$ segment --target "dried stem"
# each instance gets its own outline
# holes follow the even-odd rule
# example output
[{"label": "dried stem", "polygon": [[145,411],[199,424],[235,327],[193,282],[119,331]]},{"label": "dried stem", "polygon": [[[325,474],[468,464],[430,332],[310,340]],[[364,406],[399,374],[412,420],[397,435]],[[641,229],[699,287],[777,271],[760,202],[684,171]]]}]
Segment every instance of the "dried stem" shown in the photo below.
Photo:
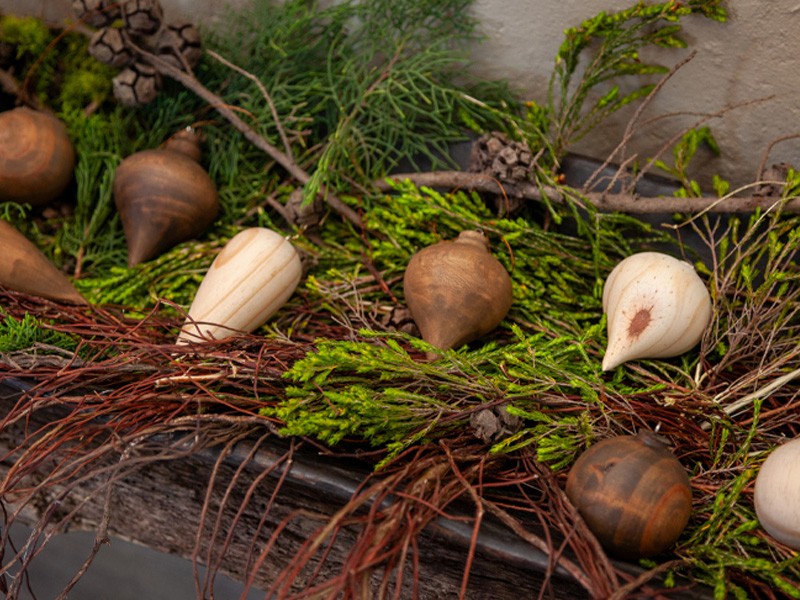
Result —
[{"label": "dried stem", "polygon": [[[749,213],[758,209],[767,210],[782,202],[782,198],[774,196],[726,196],[723,200],[715,196],[705,196],[697,198],[659,197],[642,197],[632,194],[610,194],[602,192],[588,192],[582,195],[601,211],[641,214],[685,212],[690,213]],[[385,181],[376,182],[376,186],[384,192],[393,189],[390,181],[400,182],[407,180],[417,185],[437,188],[462,189],[486,193],[505,194],[509,196],[533,200],[566,203],[567,199],[564,193],[555,186],[537,185],[532,183],[504,184],[486,174],[455,171],[434,171],[425,173],[402,173],[393,175]],[[800,213],[800,198],[792,198],[781,205],[784,212]],[[780,184],[784,182],[769,182]]]},{"label": "dried stem", "polygon": [[[220,97],[201,84],[194,76],[188,74],[141,47],[131,42],[131,47],[142,58],[162,74],[175,80],[207,102],[245,137],[248,141],[271,157],[299,182],[304,185],[308,183],[311,178],[309,174],[297,164],[293,158],[276,147],[243,121],[227,103]],[[330,206],[344,218],[357,227],[362,227],[361,217],[329,190],[323,190],[322,195]]]}]

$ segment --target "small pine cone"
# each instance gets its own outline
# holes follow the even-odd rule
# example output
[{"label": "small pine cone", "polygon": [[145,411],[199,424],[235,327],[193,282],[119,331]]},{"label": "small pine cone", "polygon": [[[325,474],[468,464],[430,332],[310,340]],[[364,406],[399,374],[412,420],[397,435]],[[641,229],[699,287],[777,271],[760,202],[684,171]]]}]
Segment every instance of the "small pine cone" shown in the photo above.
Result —
[{"label": "small pine cone", "polygon": [[765,171],[761,177],[761,182],[754,190],[753,195],[758,196],[780,196],[783,192],[784,186],[782,182],[786,182],[790,169],[793,169],[792,165],[782,162],[773,165]]},{"label": "small pine cone", "polygon": [[131,62],[133,55],[124,38],[122,31],[116,28],[104,28],[96,31],[92,37],[88,49],[89,54],[97,60],[113,67],[122,67]]},{"label": "small pine cone", "polygon": [[310,204],[304,204],[303,190],[300,187],[291,193],[285,205],[290,221],[299,227],[304,227],[312,229],[318,227],[325,214],[325,205],[321,198],[315,198]]},{"label": "small pine cone", "polygon": [[148,104],[156,98],[161,83],[159,74],[152,66],[142,63],[134,63],[121,71],[112,81],[114,96],[122,105],[132,107]]},{"label": "small pine cone", "polygon": [[134,35],[147,36],[155,34],[159,29],[163,21],[163,10],[159,0],[129,0],[122,5],[122,16],[126,29]]},{"label": "small pine cone", "polygon": [[534,167],[532,152],[525,143],[509,139],[506,135],[498,132],[483,135],[474,143],[468,171],[488,174],[504,183],[519,183],[529,181]]},{"label": "small pine cone", "polygon": [[156,46],[156,54],[165,61],[179,69],[185,70],[184,61],[191,68],[195,67],[199,62],[202,55],[202,49],[199,31],[193,24],[186,22],[167,24],[161,35]]},{"label": "small pine cone", "polygon": [[72,5],[73,12],[78,19],[91,26],[96,27],[104,27],[109,25],[120,16],[119,2],[116,0],[73,0]]}]

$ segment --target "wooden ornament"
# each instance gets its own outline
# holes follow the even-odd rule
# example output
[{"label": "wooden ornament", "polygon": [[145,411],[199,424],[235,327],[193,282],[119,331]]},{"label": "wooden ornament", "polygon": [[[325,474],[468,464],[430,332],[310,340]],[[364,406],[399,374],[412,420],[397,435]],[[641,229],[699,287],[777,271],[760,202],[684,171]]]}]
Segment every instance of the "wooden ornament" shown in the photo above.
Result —
[{"label": "wooden ornament", "polygon": [[127,157],[117,168],[113,189],[116,204],[121,216],[128,249],[128,263],[132,266],[152,259],[179,243],[194,238],[210,226],[219,212],[219,199],[214,183],[198,161],[200,157],[199,139],[195,130],[187,129],[177,134],[160,148],[142,151]]},{"label": "wooden ornament", "polygon": [[603,547],[611,554],[620,558],[631,559],[653,556],[668,549],[678,538],[688,522],[692,509],[690,481],[684,468],[656,434],[645,431],[633,436],[621,436],[600,441],[584,452],[569,471],[565,492]]},{"label": "wooden ornament", "polygon": [[510,276],[500,262],[491,255],[487,238],[481,231],[464,231],[453,241],[444,241],[425,248],[411,258],[404,276],[404,292],[407,304],[424,340],[444,350],[458,347],[488,333],[502,321],[512,304],[512,286]]},{"label": "wooden ornament", "polygon": [[608,343],[602,366],[603,371],[612,369],[627,361],[642,358],[665,358],[677,356],[689,350],[699,342],[712,317],[712,307],[710,295],[704,283],[689,263],[659,252],[642,252],[630,256],[621,261],[608,276],[603,291],[603,308],[607,316]]},{"label": "wooden ornament", "polygon": [[800,550],[800,439],[796,438],[776,447],[765,460],[756,477],[754,489],[754,503],[756,514],[761,525],[776,540],[796,550]]},{"label": "wooden ornament", "polygon": [[278,233],[265,228],[249,228],[239,233],[230,240],[213,262],[199,287],[177,341],[183,343],[213,339],[219,340],[239,332],[251,332],[258,328],[285,304],[298,285],[302,272],[300,257],[291,243]]},{"label": "wooden ornament", "polygon": [[53,115],[25,107],[21,107],[0,113],[0,201],[10,201],[40,206],[57,198],[66,189],[72,178],[76,160],[75,151],[64,124]]},{"label": "wooden ornament", "polygon": [[11,290],[55,300],[78,304],[86,304],[85,300],[73,286],[69,279],[51,263],[37,247],[20,232],[6,221],[0,220],[0,247],[3,251],[3,256],[0,260],[0,285]]}]

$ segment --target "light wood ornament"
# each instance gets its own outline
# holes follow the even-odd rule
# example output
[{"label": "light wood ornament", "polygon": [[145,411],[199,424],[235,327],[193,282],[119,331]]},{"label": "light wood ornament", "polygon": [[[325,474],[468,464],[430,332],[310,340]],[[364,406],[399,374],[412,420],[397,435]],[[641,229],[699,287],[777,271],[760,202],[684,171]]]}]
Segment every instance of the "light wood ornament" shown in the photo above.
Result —
[{"label": "light wood ornament", "polygon": [[258,328],[283,306],[296,289],[302,274],[301,259],[292,244],[280,234],[265,228],[249,228],[239,233],[228,242],[213,262],[199,287],[177,341],[181,344],[212,339],[219,340],[239,332],[251,332]]}]

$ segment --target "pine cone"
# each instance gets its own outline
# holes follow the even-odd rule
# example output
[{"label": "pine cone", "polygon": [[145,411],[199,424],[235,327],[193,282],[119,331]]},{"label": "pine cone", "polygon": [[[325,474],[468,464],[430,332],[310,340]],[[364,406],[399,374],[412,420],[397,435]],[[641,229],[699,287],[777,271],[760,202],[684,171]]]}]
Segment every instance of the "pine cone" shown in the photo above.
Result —
[{"label": "pine cone", "polygon": [[91,26],[96,27],[104,27],[110,25],[115,20],[120,17],[120,9],[118,0],[74,0],[72,4],[73,12],[78,19]]},{"label": "pine cone", "polygon": [[114,28],[104,28],[96,31],[89,44],[88,50],[89,54],[97,60],[113,67],[122,67],[131,62],[133,55],[125,40],[121,30]]},{"label": "pine cone", "polygon": [[202,55],[202,49],[199,31],[193,24],[186,22],[179,22],[166,25],[156,45],[156,55],[177,68],[184,70],[184,61],[191,68],[195,67],[199,62]]},{"label": "pine cone", "polygon": [[766,197],[773,196],[780,196],[783,192],[784,185],[781,183],[770,183],[773,182],[785,182],[789,174],[789,170],[793,168],[790,164],[783,162],[774,164],[763,173],[761,177],[762,182],[754,189],[753,196],[762,196]]},{"label": "pine cone", "polygon": [[122,105],[133,107],[138,106],[152,102],[156,97],[161,84],[159,73],[152,66],[142,63],[134,63],[120,72],[112,81],[114,96]]},{"label": "pine cone", "polygon": [[147,36],[155,34],[160,28],[163,21],[163,10],[159,0],[129,0],[122,5],[122,17],[126,28],[131,34],[143,36]]},{"label": "pine cone", "polygon": [[482,135],[473,145],[469,168],[470,172],[484,173],[498,180],[502,183],[517,184],[531,180],[534,166],[533,155],[527,144],[509,139],[505,134],[497,132]]}]

